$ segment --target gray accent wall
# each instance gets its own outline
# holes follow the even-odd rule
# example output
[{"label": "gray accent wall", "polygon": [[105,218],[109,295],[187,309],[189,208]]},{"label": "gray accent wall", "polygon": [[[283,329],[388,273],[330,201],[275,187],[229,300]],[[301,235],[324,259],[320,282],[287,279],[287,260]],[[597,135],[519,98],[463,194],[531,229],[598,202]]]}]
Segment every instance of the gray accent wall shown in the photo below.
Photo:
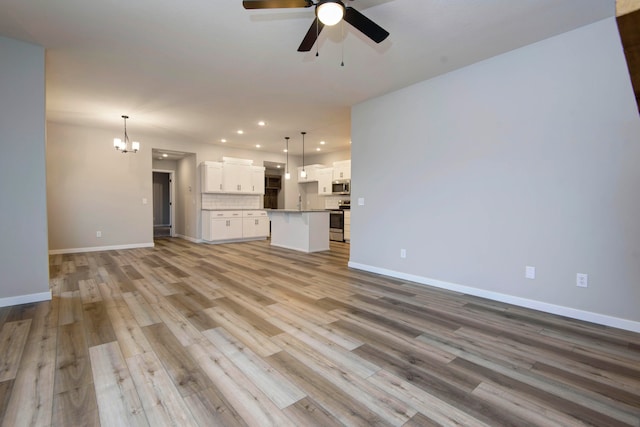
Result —
[{"label": "gray accent wall", "polygon": [[[142,144],[141,152],[124,154],[113,149],[113,139],[122,133],[121,129],[110,130],[59,125],[55,123],[47,123],[48,148],[47,153],[47,176],[49,232],[50,250],[66,249],[81,250],[94,247],[131,246],[149,246],[153,244],[152,163],[150,144]],[[138,139],[133,127],[128,123],[128,133]],[[99,230],[101,237],[96,237]]]},{"label": "gray accent wall", "polygon": [[[429,284],[630,329],[640,329],[640,122],[614,18],[599,22],[356,105],[352,111],[352,234],[350,266],[412,279]],[[576,287],[576,272],[589,274],[588,288]],[[536,267],[536,279],[525,279],[525,266]],[[400,258],[400,249],[406,249],[407,258]]]},{"label": "gray accent wall", "polygon": [[48,260],[45,160],[45,83],[44,48],[0,36],[0,144],[2,148],[0,161],[0,306],[30,302],[50,298]]}]

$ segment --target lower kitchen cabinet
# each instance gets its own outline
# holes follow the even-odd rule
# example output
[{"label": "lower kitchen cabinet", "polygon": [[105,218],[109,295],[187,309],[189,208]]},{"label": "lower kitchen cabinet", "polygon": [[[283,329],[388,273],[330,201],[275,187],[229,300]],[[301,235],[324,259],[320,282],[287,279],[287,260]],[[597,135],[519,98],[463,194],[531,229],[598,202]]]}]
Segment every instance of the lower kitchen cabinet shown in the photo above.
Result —
[{"label": "lower kitchen cabinet", "polygon": [[269,220],[266,211],[237,211],[233,210],[225,211],[210,211],[206,210],[202,212],[202,240],[211,242],[232,241],[247,239],[266,238],[269,234]]},{"label": "lower kitchen cabinet", "polygon": [[238,239],[242,238],[242,211],[203,211],[202,216],[202,240],[212,241]]},{"label": "lower kitchen cabinet", "polygon": [[351,215],[350,210],[346,209],[348,210],[344,210],[344,230],[343,228],[344,236],[344,240],[348,242],[350,241],[350,222],[351,224],[350,217]]},{"label": "lower kitchen cabinet", "polygon": [[265,237],[269,235],[269,220],[266,211],[243,211],[243,238],[248,238]]}]

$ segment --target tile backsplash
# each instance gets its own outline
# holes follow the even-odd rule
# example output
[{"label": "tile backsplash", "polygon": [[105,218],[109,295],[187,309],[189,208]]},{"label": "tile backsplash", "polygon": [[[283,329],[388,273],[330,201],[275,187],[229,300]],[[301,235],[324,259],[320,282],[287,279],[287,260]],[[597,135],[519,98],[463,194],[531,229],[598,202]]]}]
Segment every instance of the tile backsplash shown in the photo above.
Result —
[{"label": "tile backsplash", "polygon": [[338,209],[338,207],[341,201],[345,200],[349,200],[351,198],[347,195],[337,195],[335,196],[331,196],[321,197],[321,199],[324,199],[324,209]]},{"label": "tile backsplash", "polygon": [[261,209],[263,206],[263,195],[244,195],[222,194],[212,194],[202,193],[202,210],[229,209]]}]

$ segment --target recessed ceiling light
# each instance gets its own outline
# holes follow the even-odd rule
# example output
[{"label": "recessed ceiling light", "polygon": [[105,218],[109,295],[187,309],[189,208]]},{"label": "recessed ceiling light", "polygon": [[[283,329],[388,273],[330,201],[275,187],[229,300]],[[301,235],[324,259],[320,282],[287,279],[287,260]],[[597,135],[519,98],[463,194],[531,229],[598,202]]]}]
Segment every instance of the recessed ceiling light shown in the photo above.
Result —
[{"label": "recessed ceiling light", "polygon": [[287,149],[283,149],[283,152],[287,153],[289,151]]},{"label": "recessed ceiling light", "polygon": [[223,139],[220,140],[221,143],[226,143],[227,141],[227,140],[223,138]]},{"label": "recessed ceiling light", "polygon": [[244,134],[244,131],[242,130],[239,130],[238,129],[237,134],[241,135]]},{"label": "recessed ceiling light", "polygon": [[280,169],[281,167],[280,163],[279,165],[278,163],[277,168]]},{"label": "recessed ceiling light", "polygon": [[320,141],[321,146],[322,145],[325,145],[327,143],[324,141]]},{"label": "recessed ceiling light", "polygon": [[256,148],[260,148],[262,146],[260,144],[256,144]]},{"label": "recessed ceiling light", "polygon": [[267,124],[263,121],[259,121],[258,124],[260,126],[264,126]]},{"label": "recessed ceiling light", "polygon": [[168,154],[164,153],[163,155],[162,153],[162,157],[166,158],[167,156],[168,158]]},{"label": "recessed ceiling light", "polygon": [[317,147],[319,148],[316,148],[316,151],[319,151],[317,152],[321,151],[321,148]]}]

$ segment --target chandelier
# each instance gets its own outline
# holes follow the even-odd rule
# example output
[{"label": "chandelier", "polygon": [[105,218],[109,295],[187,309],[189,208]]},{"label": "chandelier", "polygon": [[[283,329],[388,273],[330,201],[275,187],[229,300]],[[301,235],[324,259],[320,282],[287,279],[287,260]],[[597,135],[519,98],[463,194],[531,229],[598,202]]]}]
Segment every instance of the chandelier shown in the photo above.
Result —
[{"label": "chandelier", "polygon": [[130,152],[137,153],[140,148],[140,143],[135,141],[131,142],[130,143],[126,128],[126,120],[130,117],[126,115],[121,116],[124,120],[124,139],[122,140],[118,138],[114,138],[114,148],[122,153],[126,153]]}]

